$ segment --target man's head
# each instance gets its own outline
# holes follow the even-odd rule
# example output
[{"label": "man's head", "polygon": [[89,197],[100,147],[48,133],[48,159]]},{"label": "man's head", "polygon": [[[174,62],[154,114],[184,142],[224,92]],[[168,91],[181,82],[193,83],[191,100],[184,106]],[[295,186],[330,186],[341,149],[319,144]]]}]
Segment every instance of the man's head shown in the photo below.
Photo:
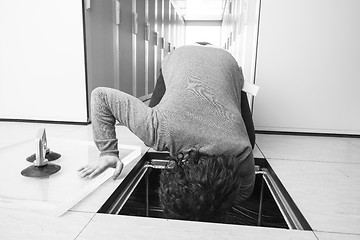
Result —
[{"label": "man's head", "polygon": [[219,222],[225,221],[226,217],[226,213],[231,207],[241,185],[241,180],[239,172],[239,163],[234,157],[216,156],[212,156],[202,155],[196,152],[193,152],[183,159],[177,159],[174,169],[165,170],[161,173],[159,193],[161,203],[166,217],[177,219]]}]

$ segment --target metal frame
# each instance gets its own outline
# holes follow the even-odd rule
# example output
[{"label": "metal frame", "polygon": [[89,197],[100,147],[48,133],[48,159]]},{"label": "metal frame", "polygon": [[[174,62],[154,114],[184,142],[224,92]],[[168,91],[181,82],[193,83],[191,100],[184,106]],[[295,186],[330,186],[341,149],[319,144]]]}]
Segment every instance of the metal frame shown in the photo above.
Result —
[{"label": "metal frame", "polygon": [[[262,180],[260,202],[258,214],[257,225],[261,226],[262,206],[264,184],[267,185],[289,229],[294,230],[311,230],[310,226],[295,204],[278,178],[275,173],[265,159],[257,159],[261,166],[257,165],[255,169],[256,174],[262,174]],[[118,188],[100,209],[98,213],[118,214],[137,185],[145,174],[146,179],[148,179],[148,171],[152,169],[164,169],[173,167],[173,161],[169,160],[168,155],[163,153],[147,153],[137,164],[121,184]],[[149,202],[147,196],[146,201],[146,216],[148,216],[149,210]],[[148,181],[146,181],[146,191],[148,194]]]}]

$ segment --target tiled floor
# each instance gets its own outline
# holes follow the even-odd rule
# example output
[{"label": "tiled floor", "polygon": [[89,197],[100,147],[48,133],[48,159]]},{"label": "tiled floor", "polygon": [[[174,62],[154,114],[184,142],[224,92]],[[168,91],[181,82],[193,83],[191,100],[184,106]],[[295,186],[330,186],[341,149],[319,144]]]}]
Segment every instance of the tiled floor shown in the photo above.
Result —
[{"label": "tiled floor", "polygon": [[[240,239],[263,240],[299,240],[316,240],[316,236],[310,231],[290,231],[285,229],[273,228],[257,228],[246,226],[219,224],[211,224],[203,222],[198,222],[196,224],[190,224],[186,221],[168,220],[157,218],[153,218],[150,223],[148,218],[142,218],[127,216],[105,216],[100,214],[95,216],[84,231],[79,235],[78,240],[94,240],[101,239],[114,240],[119,239],[119,232],[122,239],[155,239],[159,240],[178,239],[196,240],[203,239]],[[176,230],[181,229],[181,232]]]},{"label": "tiled floor", "polygon": [[0,211],[0,238],[4,240],[28,239],[29,240],[34,239],[38,240],[47,239],[57,240],[70,239],[75,239],[81,231],[82,231],[95,215],[95,213],[76,212],[78,213],[70,212],[60,218],[55,218],[42,215],[38,215],[22,211],[19,211],[17,216],[14,216],[14,211],[1,208]]},{"label": "tiled floor", "polygon": [[18,144],[34,140],[37,133],[40,128],[45,128],[47,136],[57,137],[61,137],[67,134],[77,131],[85,126],[72,125],[46,124],[25,123],[9,122],[0,122],[0,151]]},{"label": "tiled floor", "polygon": [[279,135],[271,135],[259,134],[257,137],[257,145],[260,151],[268,160],[278,176],[309,223],[313,229],[318,239],[360,239],[360,163],[360,139],[353,138],[316,137]]},{"label": "tiled floor", "polygon": [[299,136],[275,135],[266,135],[257,135],[257,144],[261,150],[262,153],[268,158],[293,160],[325,162],[346,163],[351,163],[360,164],[360,139],[350,138],[319,137]]},{"label": "tiled floor", "polygon": [[[254,151],[254,157],[266,157],[282,182],[308,221],[317,239],[360,239],[360,138],[352,138],[316,137],[301,136],[257,134],[257,146]],[[49,138],[54,137],[64,139],[92,141],[91,126],[21,123],[0,122],[0,162],[2,154],[15,147],[33,140],[39,128],[45,127]],[[127,136],[121,135],[120,139]]]}]

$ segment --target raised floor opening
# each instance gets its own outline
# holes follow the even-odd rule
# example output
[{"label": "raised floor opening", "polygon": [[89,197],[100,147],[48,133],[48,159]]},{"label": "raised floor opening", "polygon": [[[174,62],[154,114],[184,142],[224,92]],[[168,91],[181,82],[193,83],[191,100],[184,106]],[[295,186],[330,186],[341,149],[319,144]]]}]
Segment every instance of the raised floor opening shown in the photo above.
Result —
[{"label": "raised floor opening", "polygon": [[[279,180],[266,159],[260,158],[255,158],[256,170],[256,179],[253,193],[250,198],[242,203],[241,206],[233,207],[230,212],[229,218],[225,224],[232,224],[254,226],[304,230],[311,230],[311,228]],[[170,158],[168,154],[164,153],[147,153],[138,163],[119,186],[116,190],[104,204],[98,212],[102,213],[126,215],[144,217],[163,218],[163,211],[159,202],[158,192],[160,171],[168,165]]]}]

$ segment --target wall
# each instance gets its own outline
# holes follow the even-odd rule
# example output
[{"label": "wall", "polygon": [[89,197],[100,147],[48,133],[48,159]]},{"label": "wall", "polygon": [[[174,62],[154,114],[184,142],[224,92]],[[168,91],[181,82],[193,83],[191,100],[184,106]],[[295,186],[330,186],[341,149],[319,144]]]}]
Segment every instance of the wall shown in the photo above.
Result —
[{"label": "wall", "polygon": [[360,134],[360,112],[356,106],[360,101],[360,96],[357,92],[360,87],[360,83],[357,71],[360,67],[360,16],[357,12],[360,7],[360,2],[356,0],[337,1],[333,0],[270,0],[253,1],[245,0],[227,0],[222,29],[222,46],[230,51],[235,57],[243,68],[245,79],[255,83],[261,87],[253,103],[253,116],[256,130],[269,131],[292,132],[330,133],[341,134]]},{"label": "wall", "polygon": [[254,119],[257,130],[301,132],[331,133],[346,134],[360,134],[360,112],[358,106],[360,99],[358,92],[360,88],[358,69],[360,69],[360,16],[357,12],[360,8],[360,2],[356,0],[346,0],[342,1],[330,0],[295,0],[291,1],[281,0],[262,0],[260,22],[256,82],[261,88],[254,105]]}]

